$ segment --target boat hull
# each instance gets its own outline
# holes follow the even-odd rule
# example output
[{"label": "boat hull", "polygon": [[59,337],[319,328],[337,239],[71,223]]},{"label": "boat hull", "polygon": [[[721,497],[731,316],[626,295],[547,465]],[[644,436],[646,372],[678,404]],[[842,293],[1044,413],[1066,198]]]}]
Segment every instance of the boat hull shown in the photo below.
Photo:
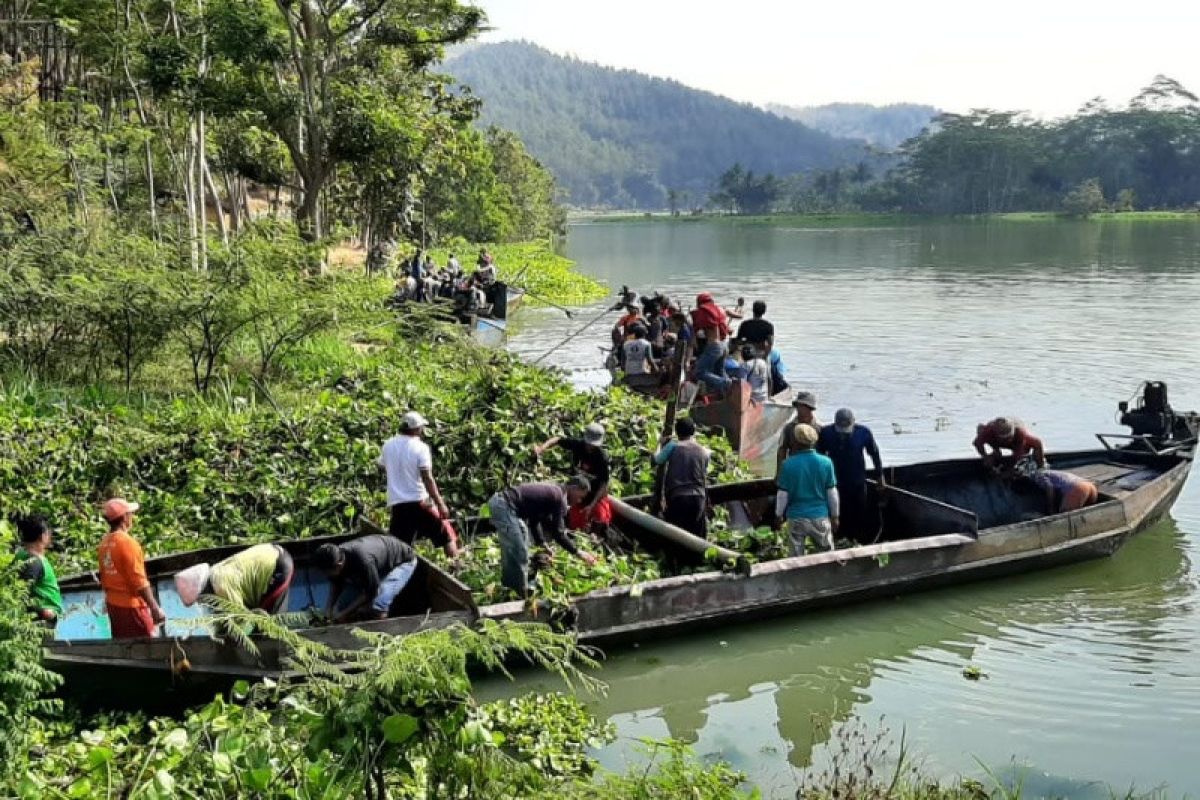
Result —
[{"label": "boat hull", "polygon": [[750,398],[750,385],[744,381],[735,382],[724,398],[710,403],[693,405],[688,413],[698,425],[721,429],[733,448],[743,459],[752,463],[764,463],[774,457],[783,428],[796,414],[790,405],[772,399],[765,402],[755,402]]}]

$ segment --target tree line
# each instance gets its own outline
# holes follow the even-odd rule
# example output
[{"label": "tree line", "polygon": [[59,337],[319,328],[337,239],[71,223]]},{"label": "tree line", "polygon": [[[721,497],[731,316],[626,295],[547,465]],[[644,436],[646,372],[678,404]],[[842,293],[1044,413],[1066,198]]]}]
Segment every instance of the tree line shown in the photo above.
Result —
[{"label": "tree line", "polygon": [[901,212],[927,214],[984,214],[1029,211],[1059,212],[1079,216],[1104,210],[1187,209],[1200,204],[1200,100],[1176,80],[1160,76],[1126,104],[1115,108],[1096,98],[1071,117],[1045,122],[1020,112],[981,109],[962,114],[944,113],[893,153],[875,162],[870,160],[780,177],[768,173],[755,175],[736,163],[720,177],[709,200],[710,207],[735,213],[853,211]]}]

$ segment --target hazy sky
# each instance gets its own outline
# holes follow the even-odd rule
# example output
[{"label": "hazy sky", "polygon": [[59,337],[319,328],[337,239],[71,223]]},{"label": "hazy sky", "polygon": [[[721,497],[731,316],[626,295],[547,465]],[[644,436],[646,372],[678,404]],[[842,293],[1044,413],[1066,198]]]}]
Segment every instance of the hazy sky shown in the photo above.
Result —
[{"label": "hazy sky", "polygon": [[483,40],[528,39],[554,51],[613,66],[635,69],[752,103],[818,104],[835,101],[926,102],[954,112],[982,106],[1029,110],[1048,116],[1070,113],[1094,95],[1123,103],[1160,72],[1200,92],[1200,0],[1158,0],[1116,3],[1111,0],[1008,0],[998,3],[975,0],[659,0],[478,0],[495,28]]}]

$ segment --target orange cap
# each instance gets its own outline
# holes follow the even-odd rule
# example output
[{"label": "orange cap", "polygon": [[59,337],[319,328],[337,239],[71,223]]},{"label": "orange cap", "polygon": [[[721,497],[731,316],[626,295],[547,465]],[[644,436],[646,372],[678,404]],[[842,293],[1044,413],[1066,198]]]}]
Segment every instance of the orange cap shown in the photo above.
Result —
[{"label": "orange cap", "polygon": [[106,521],[112,522],[125,516],[137,512],[140,508],[140,504],[135,502],[130,502],[122,498],[113,498],[105,502],[102,509],[102,515]]}]

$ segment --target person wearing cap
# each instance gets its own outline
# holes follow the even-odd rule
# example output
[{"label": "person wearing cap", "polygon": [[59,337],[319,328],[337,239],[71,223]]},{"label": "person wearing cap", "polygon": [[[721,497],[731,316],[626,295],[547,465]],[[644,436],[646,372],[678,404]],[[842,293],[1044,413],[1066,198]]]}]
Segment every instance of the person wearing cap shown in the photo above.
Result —
[{"label": "person wearing cap", "polygon": [[146,573],[143,549],[130,533],[139,504],[120,498],[112,498],[103,505],[102,514],[110,529],[98,546],[99,577],[104,594],[113,639],[122,639],[154,636],[157,626],[167,621],[165,615],[158,603]]},{"label": "person wearing cap", "polygon": [[269,543],[252,546],[214,565],[204,563],[195,565],[179,572],[174,579],[177,593],[185,606],[191,607],[202,594],[213,594],[245,609],[261,609],[272,615],[286,608],[288,593],[294,574],[294,564],[291,555],[281,546]]},{"label": "person wearing cap", "polygon": [[427,537],[436,545],[441,546],[449,557],[454,558],[459,554],[457,534],[450,520],[450,513],[433,475],[431,449],[422,439],[422,433],[429,423],[420,413],[411,410],[402,417],[400,433],[384,442],[378,463],[385,470],[387,485],[387,501],[390,511],[389,534],[411,545],[418,535]]},{"label": "person wearing cap", "polygon": [[879,448],[869,428],[856,423],[853,410],[841,407],[835,414],[835,422],[820,429],[816,448],[817,452],[829,457],[833,462],[838,485],[841,509],[841,526],[844,536],[864,544],[874,542],[879,532],[878,518],[868,506],[867,477],[864,458],[864,453],[871,458],[881,492],[886,486]]},{"label": "person wearing cap", "polygon": [[725,360],[727,353],[727,340],[729,333],[728,319],[726,314],[715,302],[711,294],[706,291],[697,295],[695,309],[691,312],[693,326],[698,339],[703,338],[705,343],[703,349],[699,354],[695,368],[695,374],[698,380],[704,382],[710,391],[717,391],[724,393],[729,387],[731,380],[725,373]]},{"label": "person wearing cap", "polygon": [[[1023,424],[1011,418],[1005,417],[998,417],[989,422],[977,426],[977,434],[973,442],[973,446],[988,469],[997,472],[1003,467],[1011,467],[1026,457],[1032,455],[1037,467],[1042,468],[1046,466],[1044,445],[1041,439],[1029,433]],[[1011,455],[1005,456],[1003,450],[1011,451]]]},{"label": "person wearing cap", "polygon": [[[380,619],[386,618],[395,599],[410,581],[419,563],[415,552],[411,546],[390,536],[377,534],[358,538],[342,544],[323,543],[314,553],[311,564],[330,579],[330,593],[325,609],[325,615],[337,624],[360,617]],[[354,600],[339,610],[339,602],[346,591],[354,592]]]},{"label": "person wearing cap", "polygon": [[621,347],[627,338],[632,335],[632,328],[636,325],[645,326],[645,322],[637,305],[633,303],[627,303],[624,308],[626,313],[618,319],[611,331],[611,336],[614,349],[619,353]]},{"label": "person wearing cap", "polygon": [[597,423],[590,423],[585,427],[582,438],[554,437],[534,448],[534,455],[539,458],[548,449],[558,447],[569,452],[572,473],[587,478],[590,489],[578,505],[573,503],[568,519],[570,528],[580,530],[588,528],[597,535],[603,535],[612,522],[613,514],[611,503],[607,497],[611,471],[610,459],[603,447],[605,428]]},{"label": "person wearing cap", "polygon": [[21,541],[21,547],[16,554],[19,576],[30,585],[30,609],[37,620],[52,628],[63,614],[63,602],[54,567],[46,555],[52,543],[53,534],[47,521],[42,516],[31,516],[17,520],[17,526]]},{"label": "person wearing cap", "polygon": [[805,555],[808,540],[812,540],[820,550],[830,551],[834,549],[834,538],[839,531],[840,502],[835,471],[831,459],[814,451],[819,433],[810,425],[801,422],[795,428],[795,440],[799,450],[784,462],[777,477],[776,514],[776,527],[781,527],[786,520],[792,545],[792,556]]},{"label": "person wearing cap", "polygon": [[489,499],[488,509],[499,540],[501,552],[501,583],[523,597],[527,595],[531,538],[533,543],[543,548],[547,543],[547,534],[568,552],[578,557],[590,566],[596,563],[595,556],[579,550],[565,530],[565,518],[569,507],[579,505],[591,489],[585,476],[576,476],[562,486],[549,483],[528,483],[509,488],[495,494]]},{"label": "person wearing cap", "polygon": [[817,407],[817,399],[814,393],[806,391],[797,392],[791,403],[796,411],[796,418],[785,425],[780,437],[780,441],[777,453],[777,472],[787,458],[799,451],[795,438],[795,427],[801,424],[808,424],[818,431],[822,427],[815,417],[815,411]]},{"label": "person wearing cap", "polygon": [[682,417],[675,421],[675,438],[666,440],[652,458],[656,466],[666,465],[663,481],[663,490],[665,502],[664,520],[701,538],[707,538],[707,473],[711,457],[710,451],[695,441],[695,424],[690,418]]}]

